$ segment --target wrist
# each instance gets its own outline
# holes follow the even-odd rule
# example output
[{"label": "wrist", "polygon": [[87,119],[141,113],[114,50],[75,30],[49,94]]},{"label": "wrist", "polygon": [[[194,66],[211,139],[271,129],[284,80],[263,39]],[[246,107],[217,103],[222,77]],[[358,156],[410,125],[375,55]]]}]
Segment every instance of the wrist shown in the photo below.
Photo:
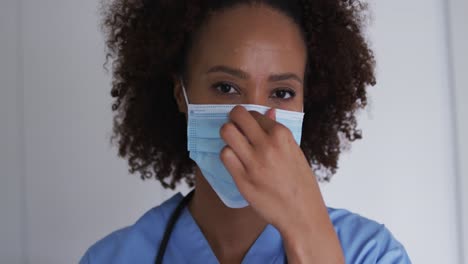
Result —
[{"label": "wrist", "polygon": [[279,230],[283,238],[283,243],[289,263],[321,263],[340,264],[345,263],[343,254],[339,240],[327,213],[325,218],[316,216],[310,219],[309,223],[305,225],[294,223],[291,224],[289,229]]}]

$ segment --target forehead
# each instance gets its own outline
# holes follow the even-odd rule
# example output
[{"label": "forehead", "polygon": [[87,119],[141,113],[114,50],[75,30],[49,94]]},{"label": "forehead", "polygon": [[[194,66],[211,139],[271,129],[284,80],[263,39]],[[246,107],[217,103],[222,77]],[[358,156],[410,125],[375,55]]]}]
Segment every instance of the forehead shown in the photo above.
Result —
[{"label": "forehead", "polygon": [[306,48],[299,27],[288,17],[279,11],[263,5],[252,6],[248,5],[240,5],[211,15],[201,28],[191,52],[190,59],[195,67],[201,68],[216,64],[229,64],[254,73],[265,71],[303,70],[305,66]]}]

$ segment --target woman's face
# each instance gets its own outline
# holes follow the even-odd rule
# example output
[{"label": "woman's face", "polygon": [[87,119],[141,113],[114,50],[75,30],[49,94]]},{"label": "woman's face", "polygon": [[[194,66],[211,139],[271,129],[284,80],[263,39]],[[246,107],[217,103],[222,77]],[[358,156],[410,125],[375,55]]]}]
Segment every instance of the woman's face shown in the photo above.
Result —
[{"label": "woman's face", "polygon": [[[306,60],[306,48],[298,27],[291,19],[279,12],[266,6],[260,5],[255,6],[241,5],[222,12],[215,13],[202,27],[194,43],[188,59],[188,73],[186,87],[190,104],[256,104],[288,110],[301,111],[303,104],[303,85]],[[186,112],[184,99],[178,86],[176,96],[182,111]]]}]

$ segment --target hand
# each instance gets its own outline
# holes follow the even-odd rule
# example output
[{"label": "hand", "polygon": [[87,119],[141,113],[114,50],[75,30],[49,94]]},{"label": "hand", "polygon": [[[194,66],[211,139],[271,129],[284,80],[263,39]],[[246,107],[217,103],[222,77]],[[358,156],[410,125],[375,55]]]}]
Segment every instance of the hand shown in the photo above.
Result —
[{"label": "hand", "polygon": [[311,169],[300,148],[297,144],[288,128],[275,121],[275,110],[270,108],[264,116],[255,111],[249,112],[242,106],[237,106],[230,112],[230,122],[224,124],[220,131],[221,136],[227,145],[221,152],[221,159],[226,167],[233,177],[241,193],[254,209],[268,222],[277,227],[290,226],[291,219],[304,218],[308,216],[306,211],[313,197],[311,195],[315,190],[316,181]]},{"label": "hand", "polygon": [[[227,145],[220,154],[220,158],[232,176],[240,192],[258,214],[280,231],[286,243],[286,248],[291,245],[290,255],[302,255],[297,260],[308,254],[322,254],[328,251],[319,251],[326,243],[328,237],[332,244],[327,247],[336,255],[337,247],[342,255],[341,248],[330,220],[314,175],[302,151],[295,141],[292,134],[288,128],[275,121],[275,110],[270,108],[264,116],[257,112],[248,112],[243,106],[236,106],[230,113],[230,122],[224,124],[220,131],[221,136]],[[304,249],[304,244],[310,249]]]}]

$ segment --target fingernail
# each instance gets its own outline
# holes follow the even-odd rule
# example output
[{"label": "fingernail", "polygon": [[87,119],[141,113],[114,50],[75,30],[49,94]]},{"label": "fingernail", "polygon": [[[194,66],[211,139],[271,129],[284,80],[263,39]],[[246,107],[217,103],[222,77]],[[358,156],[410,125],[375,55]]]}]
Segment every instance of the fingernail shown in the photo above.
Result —
[{"label": "fingernail", "polygon": [[276,110],[275,108],[271,108],[269,111],[269,116],[272,120],[276,120]]}]

